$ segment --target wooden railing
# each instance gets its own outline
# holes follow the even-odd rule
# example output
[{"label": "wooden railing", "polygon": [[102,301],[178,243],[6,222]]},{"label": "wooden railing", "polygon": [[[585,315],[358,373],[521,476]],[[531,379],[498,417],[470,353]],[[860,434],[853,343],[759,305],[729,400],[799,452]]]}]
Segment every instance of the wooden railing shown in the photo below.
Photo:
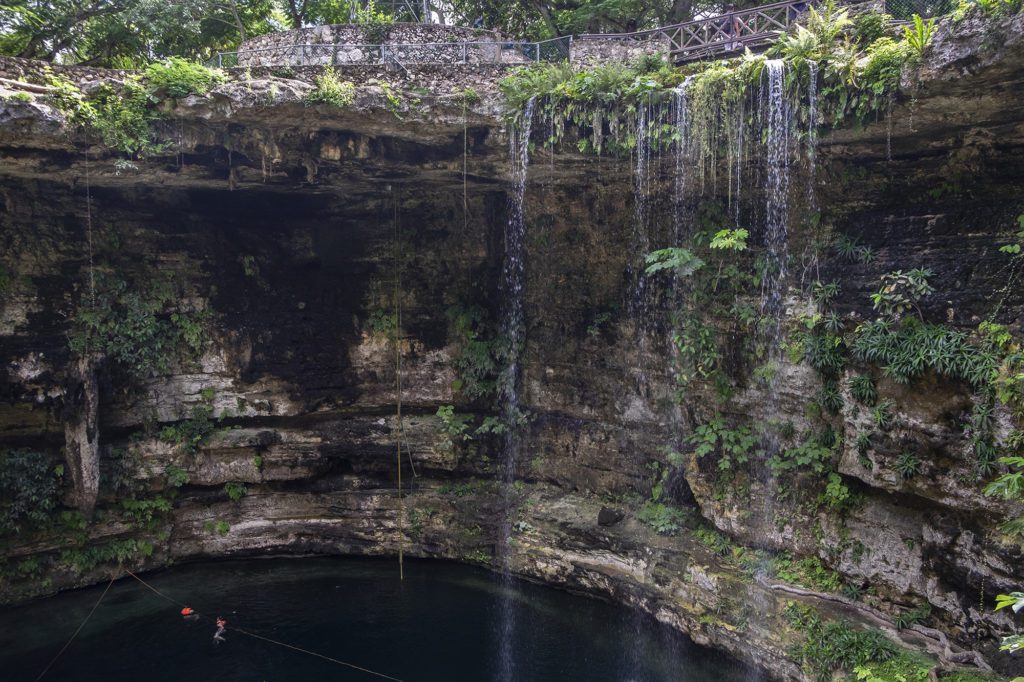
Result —
[{"label": "wooden railing", "polygon": [[[677,63],[714,56],[720,56],[741,51],[745,48],[769,44],[779,35],[786,32],[801,19],[814,0],[789,0],[649,30],[624,34],[593,34],[580,36],[577,40],[667,41],[670,59]],[[853,10],[877,4],[873,2],[848,5]]]}]

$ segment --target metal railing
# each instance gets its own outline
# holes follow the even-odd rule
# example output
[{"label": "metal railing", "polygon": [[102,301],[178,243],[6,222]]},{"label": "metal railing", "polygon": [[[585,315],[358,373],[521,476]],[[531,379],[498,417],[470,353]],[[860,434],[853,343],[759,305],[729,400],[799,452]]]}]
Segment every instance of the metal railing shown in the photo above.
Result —
[{"label": "metal railing", "polygon": [[563,37],[540,42],[504,41],[427,43],[396,43],[372,45],[360,44],[308,44],[261,48],[236,52],[220,52],[207,62],[209,66],[220,68],[255,66],[307,66],[384,65],[394,63],[406,65],[455,64],[518,64],[543,61],[554,62],[568,59],[572,37]]},{"label": "metal railing", "polygon": [[914,13],[924,18],[936,17],[952,12],[958,5],[957,0],[885,0],[885,11],[898,20],[910,20]]}]

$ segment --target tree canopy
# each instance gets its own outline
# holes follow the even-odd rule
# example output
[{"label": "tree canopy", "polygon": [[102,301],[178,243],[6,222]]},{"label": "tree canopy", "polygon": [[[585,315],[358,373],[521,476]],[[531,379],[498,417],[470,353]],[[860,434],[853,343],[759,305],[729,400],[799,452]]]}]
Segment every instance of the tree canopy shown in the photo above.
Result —
[{"label": "tree canopy", "polygon": [[708,0],[211,0],[0,0],[0,54],[59,62],[133,68],[171,55],[203,60],[215,52],[231,50],[248,37],[277,30],[314,25],[351,22],[359,10],[375,7],[400,21],[419,20],[428,8],[433,21],[497,29],[513,36],[536,39],[583,33],[631,31],[688,20],[695,12],[721,6]]}]

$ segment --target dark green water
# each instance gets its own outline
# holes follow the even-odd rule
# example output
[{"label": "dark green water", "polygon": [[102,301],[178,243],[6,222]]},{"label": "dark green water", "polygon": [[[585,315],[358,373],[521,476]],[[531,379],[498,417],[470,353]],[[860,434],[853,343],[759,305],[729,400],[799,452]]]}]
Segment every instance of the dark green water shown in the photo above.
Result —
[{"label": "dark green water", "polygon": [[[492,680],[498,676],[500,579],[487,571],[453,563],[420,561],[406,562],[406,581],[400,583],[394,561],[314,558],[235,561],[195,564],[143,576],[155,588],[201,612],[199,621],[185,622],[176,606],[160,598],[129,577],[115,583],[85,628],[44,679],[49,680],[378,680],[382,679],[233,632],[235,626],[408,681]],[[519,581],[509,595],[518,609],[512,646],[517,680],[579,680],[740,682],[748,673],[725,657],[700,648],[656,622],[627,609]],[[34,680],[83,620],[104,589],[99,586],[0,611],[0,680]],[[217,646],[211,641],[217,614],[228,619],[227,641]]]}]

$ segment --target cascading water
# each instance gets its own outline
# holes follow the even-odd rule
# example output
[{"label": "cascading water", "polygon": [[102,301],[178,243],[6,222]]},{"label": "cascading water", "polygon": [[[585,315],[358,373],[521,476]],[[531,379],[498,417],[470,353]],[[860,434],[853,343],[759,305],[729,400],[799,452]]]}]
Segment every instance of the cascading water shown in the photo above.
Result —
[{"label": "cascading water", "polygon": [[501,680],[515,680],[512,646],[515,623],[515,606],[511,597],[511,578],[509,548],[513,511],[512,490],[520,441],[519,424],[521,420],[518,387],[520,372],[519,362],[524,340],[524,305],[523,298],[525,263],[524,247],[526,226],[524,201],[529,161],[529,148],[535,100],[531,98],[509,131],[512,186],[509,203],[509,218],[506,231],[502,280],[503,305],[501,330],[508,346],[506,366],[500,381],[499,394],[501,413],[507,430],[499,470],[499,483],[501,491],[501,506],[496,545],[496,557],[504,585],[501,600],[499,633]]},{"label": "cascading water", "polygon": [[632,292],[627,306],[635,325],[637,340],[637,354],[636,377],[637,389],[642,396],[647,390],[648,382],[646,362],[648,310],[647,297],[647,277],[645,273],[645,259],[650,249],[649,223],[651,170],[651,158],[650,131],[652,112],[650,99],[638,106],[636,134],[636,165],[634,175],[634,224],[630,247],[630,256],[634,265]]},{"label": "cascading water", "polygon": [[734,169],[734,187],[730,197],[733,205],[733,212],[735,223],[737,228],[741,227],[740,222],[740,209],[742,197],[745,143],[746,139],[744,122],[746,113],[743,98],[735,106],[735,139],[732,153]]},{"label": "cascading water", "polygon": [[686,210],[686,194],[689,190],[692,181],[691,174],[693,166],[689,158],[692,139],[689,128],[689,103],[688,90],[693,80],[693,76],[688,76],[673,92],[674,121],[677,137],[674,147],[674,182],[673,205],[673,246],[679,247],[689,219]]},{"label": "cascading water", "polygon": [[638,320],[643,317],[646,299],[646,278],[644,274],[644,259],[650,248],[648,225],[649,217],[649,209],[651,149],[649,135],[651,112],[650,102],[646,102],[638,106],[636,134],[636,165],[634,173],[634,225],[631,242],[631,255],[637,265],[634,275],[633,289],[630,304],[630,310]]},{"label": "cascading water", "polygon": [[[761,310],[763,339],[768,360],[777,364],[781,354],[780,344],[784,286],[787,272],[788,248],[790,138],[792,125],[792,109],[785,92],[785,63],[781,60],[768,60],[765,64],[761,96],[762,114],[765,131],[766,162],[765,185],[765,269],[762,282]],[[771,391],[774,397],[774,380]]]}]

